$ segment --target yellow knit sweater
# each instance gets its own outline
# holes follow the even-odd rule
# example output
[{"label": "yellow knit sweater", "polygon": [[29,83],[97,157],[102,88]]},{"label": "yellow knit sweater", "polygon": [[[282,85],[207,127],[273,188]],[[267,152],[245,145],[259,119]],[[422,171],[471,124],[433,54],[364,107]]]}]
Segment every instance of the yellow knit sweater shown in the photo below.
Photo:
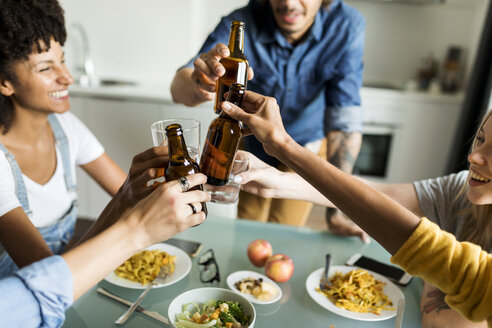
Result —
[{"label": "yellow knit sweater", "polygon": [[492,328],[492,255],[482,250],[479,246],[466,242],[458,242],[453,235],[443,231],[435,224],[423,217],[419,225],[409,238],[391,259],[392,262],[400,266],[411,275],[418,276],[440,289],[447,294],[445,300],[449,306],[456,310],[469,320],[477,322],[487,320],[488,326]]}]

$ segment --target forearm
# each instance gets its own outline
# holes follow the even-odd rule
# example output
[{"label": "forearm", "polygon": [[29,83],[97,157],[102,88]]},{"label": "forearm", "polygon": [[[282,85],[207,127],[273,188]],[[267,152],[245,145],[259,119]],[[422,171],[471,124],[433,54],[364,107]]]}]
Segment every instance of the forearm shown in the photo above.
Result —
[{"label": "forearm", "polygon": [[74,301],[98,282],[139,249],[139,245],[135,241],[133,234],[134,230],[131,225],[120,223],[116,223],[103,232],[81,244],[62,255],[69,267],[73,277]]},{"label": "forearm", "polygon": [[445,294],[437,288],[427,283],[425,283],[421,298],[420,306],[422,315],[422,328],[486,328],[487,324],[485,321],[480,323],[474,323],[469,321],[458,313],[457,311],[451,309],[445,301]]},{"label": "forearm", "polygon": [[0,240],[4,248],[19,268],[26,266],[32,263],[53,255],[49,247],[43,237],[30,220],[22,209],[19,207],[0,217]]},{"label": "forearm", "polygon": [[103,211],[95,222],[77,243],[77,245],[91,238],[112,225],[121,217],[125,215],[130,209],[130,207],[122,194],[121,189],[111,200],[104,209]]},{"label": "forearm", "polygon": [[358,132],[329,131],[326,137],[327,141],[327,160],[336,167],[347,173],[351,173],[355,164],[356,159],[360,150],[362,139],[362,134]]},{"label": "forearm", "polygon": [[329,163],[321,159],[297,144],[290,138],[278,143],[274,147],[275,155],[285,164],[294,170],[317,189],[363,229],[379,242],[392,254],[396,252],[417,226],[419,222],[419,218],[380,192],[374,190],[362,182],[339,170]]},{"label": "forearm", "polygon": [[206,100],[201,97],[192,80],[192,74],[193,70],[190,68],[183,68],[178,71],[175,76],[172,82],[171,86],[171,90],[172,98],[175,103],[179,103],[188,106],[195,106],[201,104]]}]

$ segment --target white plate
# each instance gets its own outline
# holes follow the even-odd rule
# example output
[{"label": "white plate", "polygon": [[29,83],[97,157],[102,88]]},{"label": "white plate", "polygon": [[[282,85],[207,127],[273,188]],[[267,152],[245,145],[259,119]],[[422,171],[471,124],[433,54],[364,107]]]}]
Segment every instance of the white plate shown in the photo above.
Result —
[{"label": "white plate", "polygon": [[[273,281],[264,275],[253,271],[238,271],[230,274],[227,278],[227,284],[231,290],[243,296],[253,303],[260,304],[270,304],[276,302],[280,299],[282,295],[282,291],[278,285]],[[267,301],[261,300],[256,299],[253,295],[249,294],[243,293],[236,288],[234,284],[239,281],[251,277],[257,279],[262,278],[264,282],[271,284],[276,290],[275,294],[273,294],[271,299]]]},{"label": "white plate", "polygon": [[[182,279],[190,272],[192,264],[190,257],[181,249],[171,245],[162,243],[158,243],[145,248],[147,250],[153,250],[158,249],[176,257],[175,262],[175,270],[168,278],[165,283],[154,286],[153,288],[158,288],[163,287],[174,284]],[[118,276],[113,271],[105,277],[105,280],[116,285],[123,287],[137,289],[145,289],[147,286]]]},{"label": "white plate", "polygon": [[[394,317],[396,314],[396,307],[399,299],[404,297],[404,296],[400,289],[389,280],[382,276],[369,270],[365,270],[373,275],[376,279],[381,281],[386,284],[384,288],[384,292],[392,302],[395,309],[391,311],[387,310],[383,310],[380,315],[369,313],[360,313],[347,310],[336,306],[324,295],[315,290],[318,287],[324,268],[320,268],[310,274],[306,281],[306,289],[311,298],[321,306],[328,310],[341,316],[357,320],[366,321],[379,321],[388,319]],[[329,272],[329,278],[337,271],[342,273],[346,273],[355,269],[359,269],[358,267],[348,266],[331,266]]]}]

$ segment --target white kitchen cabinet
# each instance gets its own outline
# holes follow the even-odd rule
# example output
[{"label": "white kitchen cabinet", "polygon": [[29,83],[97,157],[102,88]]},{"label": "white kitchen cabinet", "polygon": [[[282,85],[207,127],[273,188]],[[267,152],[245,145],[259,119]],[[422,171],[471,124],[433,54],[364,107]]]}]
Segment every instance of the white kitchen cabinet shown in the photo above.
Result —
[{"label": "white kitchen cabinet", "polygon": [[[215,117],[210,103],[197,108],[189,108],[169,102],[150,102],[113,97],[91,96],[71,96],[72,112],[84,122],[100,141],[109,155],[124,171],[128,172],[133,156],[151,147],[152,143],[150,127],[153,122],[160,120],[174,118],[195,118],[201,122],[201,140],[203,144],[210,121]],[[79,197],[79,217],[97,218],[110,199],[109,195],[92,180],[82,169],[78,168],[77,174]],[[209,212],[215,216],[235,218],[236,214],[236,205],[229,205],[209,204]]]},{"label": "white kitchen cabinet", "polygon": [[413,181],[440,176],[445,174],[452,147],[463,100],[463,95],[435,95],[424,93],[416,93],[366,88],[361,92],[362,100],[365,111],[364,125],[385,126],[392,135],[386,175],[384,178],[370,178],[374,180],[393,183]]}]

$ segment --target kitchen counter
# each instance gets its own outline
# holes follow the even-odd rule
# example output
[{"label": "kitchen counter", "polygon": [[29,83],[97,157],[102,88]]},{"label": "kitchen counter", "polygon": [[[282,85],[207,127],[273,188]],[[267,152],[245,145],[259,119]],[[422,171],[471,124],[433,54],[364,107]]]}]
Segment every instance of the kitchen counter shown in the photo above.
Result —
[{"label": "kitchen counter", "polygon": [[[170,91],[170,83],[166,82],[148,82],[140,83],[133,85],[127,85],[84,87],[77,84],[70,86],[70,93],[74,96],[110,99],[129,100],[149,102],[166,104],[173,103]],[[449,94],[434,94],[426,92],[408,91],[383,88],[367,87],[361,88],[361,95],[363,103],[365,98],[370,97],[395,98],[432,103],[438,102],[441,103],[453,103],[462,102],[464,98],[463,93]]]},{"label": "kitchen counter", "polygon": [[133,85],[105,85],[90,87],[84,87],[77,84],[70,85],[70,94],[73,96],[110,99],[127,100],[148,102],[168,104],[173,103],[170,91],[170,83],[153,82],[147,82],[141,83],[139,82]]}]

